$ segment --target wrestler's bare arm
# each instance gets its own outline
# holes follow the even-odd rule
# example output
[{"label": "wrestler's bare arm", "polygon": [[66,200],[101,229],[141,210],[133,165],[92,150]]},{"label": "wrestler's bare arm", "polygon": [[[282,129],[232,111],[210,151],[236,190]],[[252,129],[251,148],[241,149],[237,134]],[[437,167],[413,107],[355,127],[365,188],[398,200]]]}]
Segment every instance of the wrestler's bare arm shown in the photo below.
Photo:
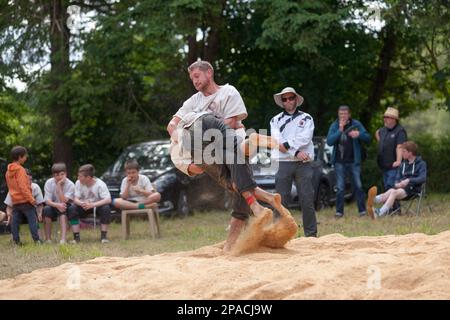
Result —
[{"label": "wrestler's bare arm", "polygon": [[190,164],[188,168],[188,171],[191,176],[197,175],[203,173],[204,171],[203,169],[194,164]]},{"label": "wrestler's bare arm", "polygon": [[177,127],[178,124],[181,120],[182,119],[177,116],[173,116],[172,120],[171,120],[167,126],[167,130],[171,138],[173,133]]},{"label": "wrestler's bare arm", "polygon": [[225,124],[232,128],[236,130],[236,129],[245,128],[245,127],[240,120],[238,120],[237,116],[233,116],[235,117],[231,117],[224,120],[224,124]]}]

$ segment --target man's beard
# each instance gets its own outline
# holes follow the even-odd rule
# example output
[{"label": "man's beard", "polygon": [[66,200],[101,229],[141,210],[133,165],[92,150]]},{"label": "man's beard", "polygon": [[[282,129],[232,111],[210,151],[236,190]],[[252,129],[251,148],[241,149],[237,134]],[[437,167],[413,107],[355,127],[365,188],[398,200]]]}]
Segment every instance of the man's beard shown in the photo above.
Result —
[{"label": "man's beard", "polygon": [[206,82],[200,85],[197,89],[197,91],[198,91],[202,92],[206,90],[210,84],[210,81],[206,81]]}]

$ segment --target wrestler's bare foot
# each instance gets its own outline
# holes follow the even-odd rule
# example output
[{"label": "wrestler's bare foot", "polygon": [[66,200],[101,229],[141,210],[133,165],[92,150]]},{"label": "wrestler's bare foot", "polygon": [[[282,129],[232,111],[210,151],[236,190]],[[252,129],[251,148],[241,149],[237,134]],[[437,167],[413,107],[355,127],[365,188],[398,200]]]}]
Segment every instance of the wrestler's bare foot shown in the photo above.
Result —
[{"label": "wrestler's bare foot", "polygon": [[270,136],[263,135],[255,133],[252,133],[241,145],[242,150],[245,155],[245,156],[250,157],[256,154],[258,147],[271,149],[278,148],[278,143],[275,139]]},{"label": "wrestler's bare foot", "polygon": [[257,200],[262,201],[269,204],[273,207],[277,209],[281,206],[281,195],[277,193],[272,194],[258,187],[254,189],[254,194]]},{"label": "wrestler's bare foot", "polygon": [[256,146],[269,149],[278,148],[278,144],[277,140],[271,137],[272,136],[263,135],[255,133],[251,133],[249,137],[249,141],[250,145]]},{"label": "wrestler's bare foot", "polygon": [[254,201],[250,206],[251,209],[255,217],[259,217],[262,216],[267,213],[266,210],[268,208],[266,208],[260,204],[256,201]]},{"label": "wrestler's bare foot", "polygon": [[281,201],[282,199],[280,194],[276,193],[273,194],[266,191],[258,187],[256,187],[254,193],[257,200],[263,201],[271,205],[280,215],[281,216],[289,216],[291,215],[289,211],[282,205]]}]

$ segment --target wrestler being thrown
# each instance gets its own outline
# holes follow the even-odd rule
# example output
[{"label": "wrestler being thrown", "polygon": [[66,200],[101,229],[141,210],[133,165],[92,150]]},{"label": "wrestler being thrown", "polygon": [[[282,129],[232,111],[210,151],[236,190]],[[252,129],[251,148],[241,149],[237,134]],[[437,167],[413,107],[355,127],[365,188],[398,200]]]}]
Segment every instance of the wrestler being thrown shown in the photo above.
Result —
[{"label": "wrestler being thrown", "polygon": [[[258,201],[262,201],[269,204],[280,213],[281,217],[290,217],[290,230],[289,235],[275,241],[268,239],[276,234],[275,230],[277,226],[273,226],[265,235],[261,234],[261,241],[270,247],[270,243],[276,243],[275,247],[282,246],[297,233],[297,225],[286,209],[281,204],[281,198],[279,194],[271,194],[259,188],[253,178],[252,170],[247,160],[243,161],[243,154],[248,155],[254,152],[258,146],[269,148],[276,148],[279,144],[268,136],[253,134],[244,142],[240,141],[234,130],[212,115],[206,114],[197,119],[191,126],[181,133],[184,146],[190,145],[190,155],[193,162],[187,166],[187,174],[194,175],[205,172],[222,186],[233,192],[233,210],[228,237],[224,247],[224,251],[230,251],[247,223],[249,216],[253,215],[255,219],[253,225],[272,222],[272,210],[261,205]],[[211,145],[221,148],[223,156],[219,164],[215,157],[215,162],[204,160],[206,146],[211,151]],[[219,138],[204,138],[209,135],[203,135],[209,130],[214,130],[221,133]],[[177,163],[173,147],[171,152],[172,160],[178,168]],[[195,140],[203,142],[194,144]],[[264,233],[260,227],[260,232]],[[278,227],[282,226],[281,222]]]}]

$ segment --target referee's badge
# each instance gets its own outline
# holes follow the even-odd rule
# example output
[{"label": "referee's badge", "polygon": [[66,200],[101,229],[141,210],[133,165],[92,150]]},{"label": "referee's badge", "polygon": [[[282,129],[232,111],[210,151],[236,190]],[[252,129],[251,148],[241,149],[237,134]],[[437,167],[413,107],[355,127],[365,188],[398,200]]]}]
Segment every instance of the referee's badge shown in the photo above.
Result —
[{"label": "referee's badge", "polygon": [[301,119],[299,122],[299,127],[304,128],[305,124],[306,123],[304,119]]}]

